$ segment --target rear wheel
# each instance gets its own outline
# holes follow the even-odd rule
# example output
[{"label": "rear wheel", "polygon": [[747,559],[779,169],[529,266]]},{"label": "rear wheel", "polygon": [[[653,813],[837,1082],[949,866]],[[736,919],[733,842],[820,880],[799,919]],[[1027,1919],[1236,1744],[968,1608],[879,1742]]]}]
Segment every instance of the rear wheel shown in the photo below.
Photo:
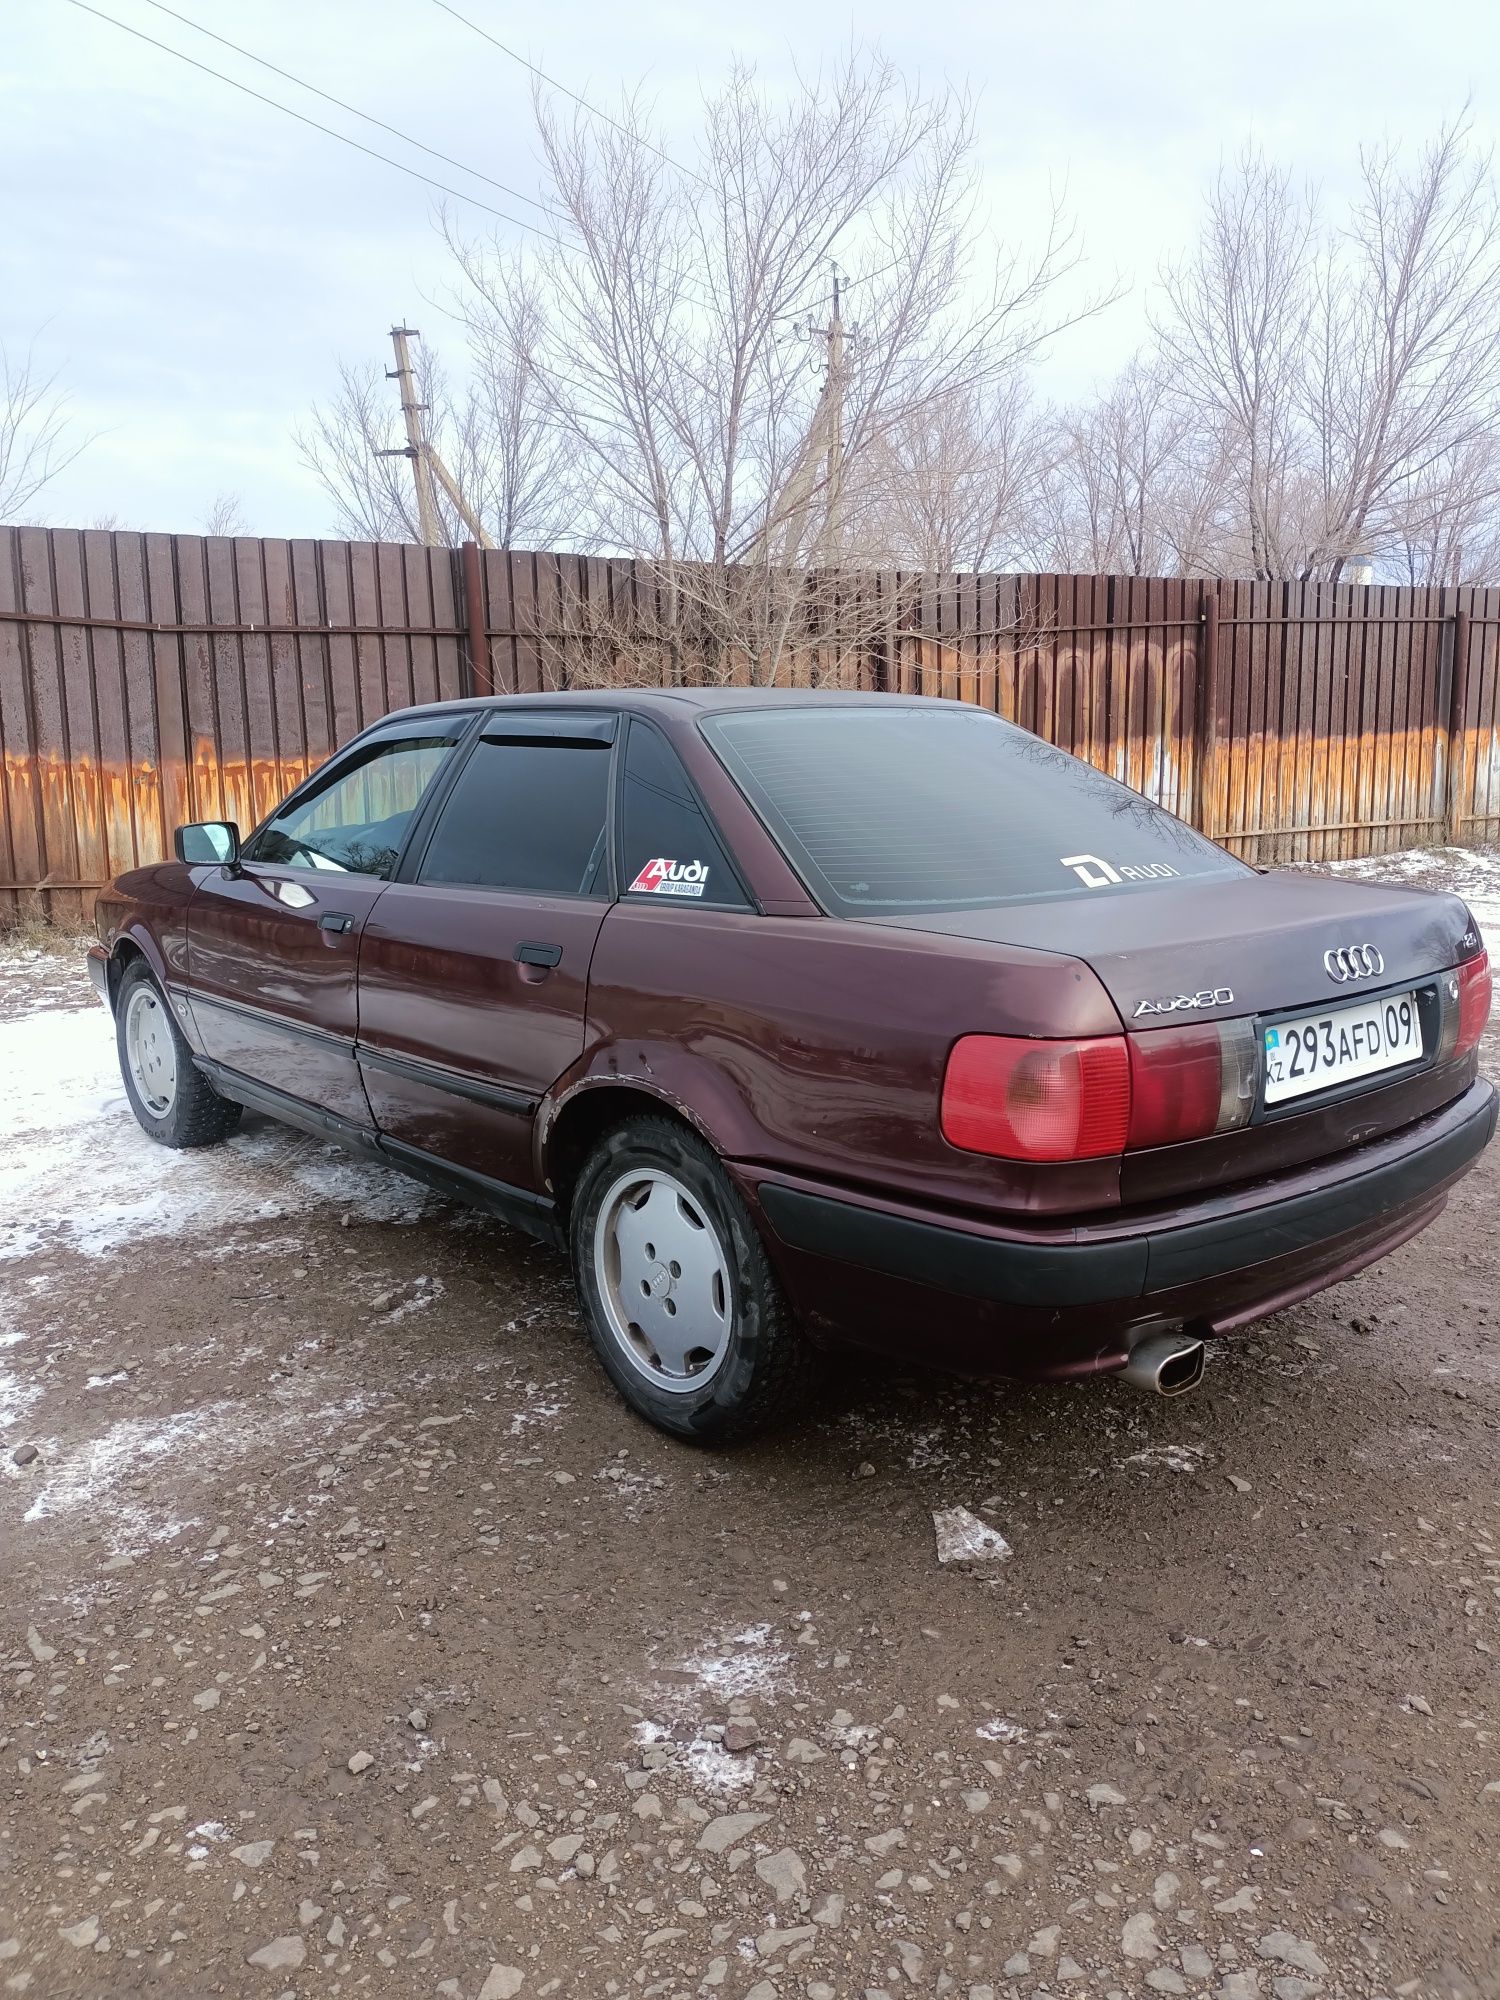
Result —
[{"label": "rear wheel", "polygon": [[593,1343],[610,1378],[635,1410],[667,1432],[703,1444],[730,1442],[769,1425],[787,1410],[806,1378],[811,1361],[746,1207],[710,1146],[671,1119],[641,1117],[605,1136],[585,1164],[572,1200],[571,1243],[574,1272]]},{"label": "rear wheel", "polygon": [[126,1093],[139,1125],[157,1142],[179,1150],[207,1146],[222,1142],[240,1121],[242,1107],[220,1096],[196,1067],[190,1049],[175,1021],[170,1006],[146,963],[138,958],[127,968],[120,985],[115,1012],[119,1062]]}]

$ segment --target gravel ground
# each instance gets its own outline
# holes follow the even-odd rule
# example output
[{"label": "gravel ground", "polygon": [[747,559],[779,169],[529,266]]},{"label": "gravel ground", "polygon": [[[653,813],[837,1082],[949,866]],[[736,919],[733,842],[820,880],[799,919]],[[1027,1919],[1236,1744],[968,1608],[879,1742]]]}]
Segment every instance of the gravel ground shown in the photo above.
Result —
[{"label": "gravel ground", "polygon": [[[629,1417],[590,1358],[559,1259],[402,1181],[256,1119],[217,1153],[172,1157],[148,1145],[123,1106],[106,1022],[73,963],[43,954],[0,966],[0,1991],[45,1996],[702,1996],[747,2000],[1174,1994],[1289,2000],[1315,1995],[1500,1995],[1500,1370],[1496,1155],[1490,1155],[1427,1234],[1375,1270],[1215,1351],[1200,1394],[1160,1404],[1118,1385],[975,1387],[848,1363],[794,1431],[715,1458],[668,1443]],[[1500,920],[1500,866],[1452,854],[1373,865],[1408,880],[1459,880]],[[1009,1559],[941,1566],[932,1516],[959,1507],[1006,1539]]]}]

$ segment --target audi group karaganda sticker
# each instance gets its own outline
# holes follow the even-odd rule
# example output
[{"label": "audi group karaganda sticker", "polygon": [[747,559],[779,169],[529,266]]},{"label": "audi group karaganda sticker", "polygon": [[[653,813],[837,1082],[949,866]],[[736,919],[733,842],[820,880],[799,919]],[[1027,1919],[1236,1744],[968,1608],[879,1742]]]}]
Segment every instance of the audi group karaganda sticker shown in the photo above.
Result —
[{"label": "audi group karaganda sticker", "polygon": [[701,897],[704,893],[709,873],[708,866],[697,859],[683,862],[657,857],[647,862],[629,886],[629,892],[691,897]]}]

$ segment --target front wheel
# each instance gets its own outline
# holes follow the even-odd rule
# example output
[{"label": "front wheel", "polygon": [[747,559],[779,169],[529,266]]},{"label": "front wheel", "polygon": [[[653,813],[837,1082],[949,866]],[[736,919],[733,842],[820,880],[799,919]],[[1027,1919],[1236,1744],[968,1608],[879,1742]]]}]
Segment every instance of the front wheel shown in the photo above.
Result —
[{"label": "front wheel", "polygon": [[638,1413],[675,1436],[703,1444],[728,1443],[770,1425],[791,1406],[809,1370],[810,1358],[746,1207],[713,1151],[692,1132],[666,1118],[640,1117],[605,1135],[585,1165],[572,1200],[570,1232],[573,1268],[593,1344],[616,1387]]},{"label": "front wheel", "polygon": [[116,1001],[116,1037],[121,1074],[131,1107],[142,1129],[157,1142],[177,1150],[220,1143],[239,1123],[242,1107],[219,1096],[195,1065],[190,1048],[174,1020],[170,1006],[145,961],[137,959],[125,970]]}]

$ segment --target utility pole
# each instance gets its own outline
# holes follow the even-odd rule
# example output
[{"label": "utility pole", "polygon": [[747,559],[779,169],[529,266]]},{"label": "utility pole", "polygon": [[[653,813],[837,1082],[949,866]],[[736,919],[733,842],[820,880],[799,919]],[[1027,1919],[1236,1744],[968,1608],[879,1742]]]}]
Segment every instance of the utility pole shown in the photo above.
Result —
[{"label": "utility pole", "polygon": [[389,329],[398,365],[386,371],[387,379],[397,380],[407,439],[406,447],[379,452],[379,456],[405,455],[412,464],[417,507],[419,538],[424,546],[438,546],[444,540],[421,423],[421,415],[428,407],[418,402],[407,342],[410,337],[418,337],[418,330],[400,324]]},{"label": "utility pole", "polygon": [[832,295],[830,321],[827,329],[828,357],[825,396],[827,400],[827,466],[822,543],[822,559],[836,558],[842,547],[842,500],[844,429],[843,424],[845,349],[845,336],[841,313],[841,275],[836,264],[832,271]]},{"label": "utility pole", "polygon": [[419,539],[424,546],[444,546],[446,539],[437,503],[436,486],[440,484],[466,528],[482,548],[496,547],[432,444],[424,435],[421,418],[429,407],[417,400],[407,341],[419,337],[419,330],[399,324],[389,329],[398,365],[386,371],[387,379],[397,380],[408,444],[378,452],[377,456],[407,456],[412,464],[418,515]]},{"label": "utility pole", "polygon": [[744,561],[765,560],[782,534],[795,545],[799,524],[821,492],[823,522],[816,543],[820,562],[836,559],[842,547],[842,492],[844,473],[844,404],[846,388],[846,330],[842,317],[842,284],[838,266],[833,266],[831,307],[828,325],[799,324],[796,331],[805,337],[823,339],[827,353],[823,386],[805,436],[768,519],[745,552]]}]

